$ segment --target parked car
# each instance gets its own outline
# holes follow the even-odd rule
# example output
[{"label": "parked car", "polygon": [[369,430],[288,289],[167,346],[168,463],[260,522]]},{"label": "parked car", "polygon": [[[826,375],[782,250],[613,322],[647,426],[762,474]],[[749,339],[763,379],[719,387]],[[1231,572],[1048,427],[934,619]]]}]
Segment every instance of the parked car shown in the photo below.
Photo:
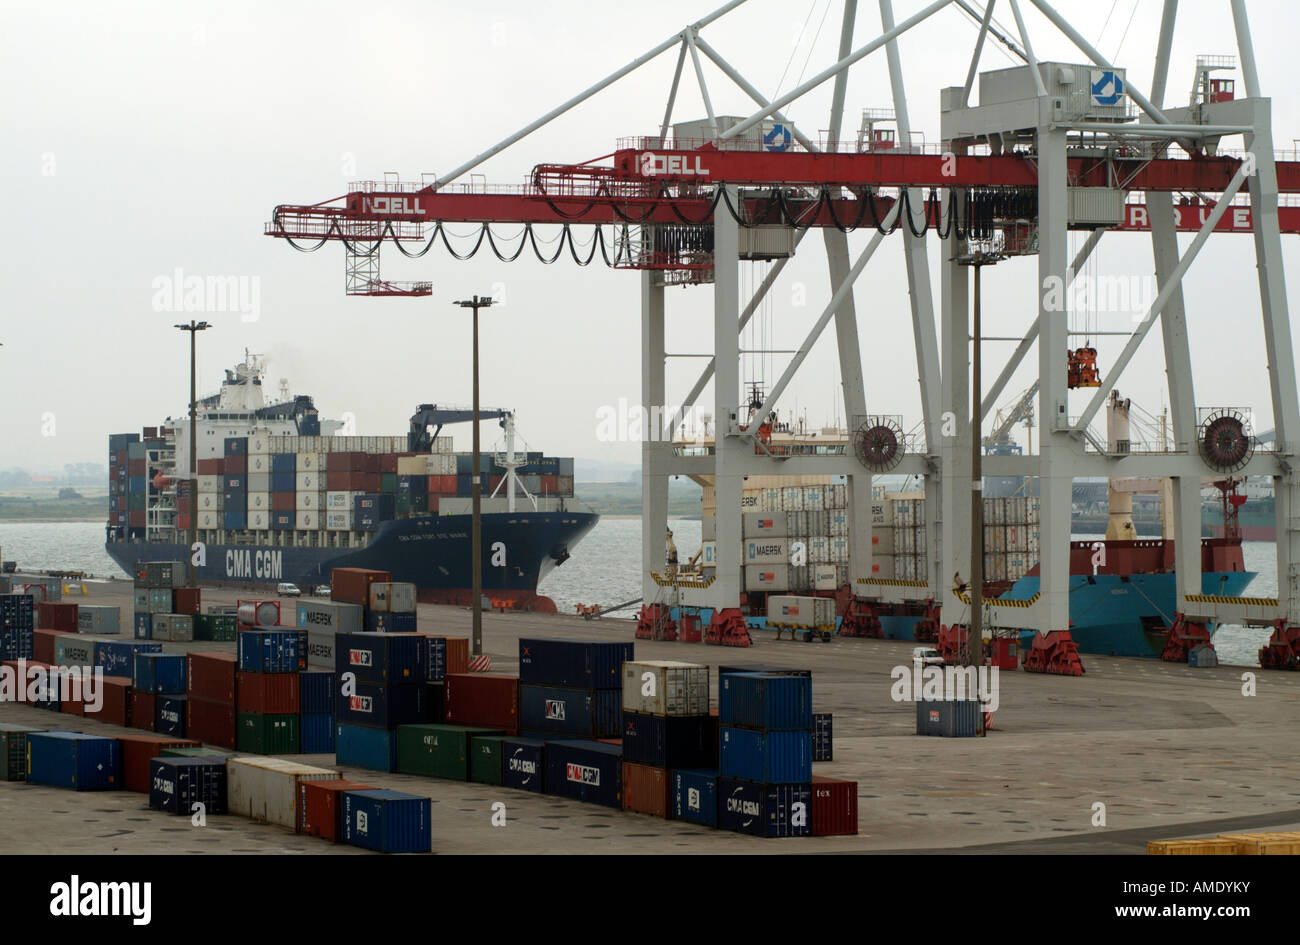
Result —
[{"label": "parked car", "polygon": [[314,596],[330,597],[332,592],[330,585],[316,585],[312,592]]},{"label": "parked car", "polygon": [[914,663],[919,663],[924,666],[927,665],[941,665],[945,662],[937,649],[930,647],[915,647],[912,652],[912,658]]},{"label": "parked car", "polygon": [[282,582],[277,585],[276,592],[278,596],[285,597],[300,597],[302,592],[297,585],[289,582]]}]

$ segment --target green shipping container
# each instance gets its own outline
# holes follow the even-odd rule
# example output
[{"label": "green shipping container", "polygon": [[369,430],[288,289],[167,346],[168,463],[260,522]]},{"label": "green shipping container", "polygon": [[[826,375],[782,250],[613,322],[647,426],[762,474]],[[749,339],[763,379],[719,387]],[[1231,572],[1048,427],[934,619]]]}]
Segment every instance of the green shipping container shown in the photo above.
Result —
[{"label": "green shipping container", "polygon": [[470,741],[469,781],[474,782],[501,786],[503,778],[503,760],[502,744],[507,736],[493,735],[491,736],[471,736]]},{"label": "green shipping container", "polygon": [[27,734],[42,730],[25,726],[12,724],[2,724],[0,728],[0,781],[25,781],[27,772]]},{"label": "green shipping container", "polygon": [[236,721],[236,751],[260,754],[298,754],[300,749],[299,717],[295,714],[266,714],[238,713]]},{"label": "green shipping container", "polygon": [[237,638],[237,617],[233,615],[200,614],[194,616],[194,641],[205,641],[234,642]]},{"label": "green shipping container", "polygon": [[381,486],[381,492],[386,493],[395,493],[397,490],[397,477],[395,473],[383,473],[380,478]]},{"label": "green shipping container", "polygon": [[500,730],[449,725],[421,724],[398,726],[398,772],[469,781],[469,739],[473,735],[505,734]]}]

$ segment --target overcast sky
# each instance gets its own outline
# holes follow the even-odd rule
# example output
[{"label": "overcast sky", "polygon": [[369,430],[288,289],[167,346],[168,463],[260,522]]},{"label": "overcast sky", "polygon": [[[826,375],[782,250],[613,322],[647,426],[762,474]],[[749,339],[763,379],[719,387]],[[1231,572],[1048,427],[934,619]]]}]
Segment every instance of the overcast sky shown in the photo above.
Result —
[{"label": "overcast sky", "polygon": [[[565,261],[499,263],[488,253],[459,263],[440,249],[413,263],[387,250],[384,277],[433,280],[431,299],[346,298],[343,252],[336,244],[308,256],[261,234],[275,204],[316,202],[342,195],[350,180],[447,172],[709,11],[713,3],[441,2],[5,2],[0,33],[4,287],[0,333],[0,465],[39,469],[107,457],[106,437],[183,413],[188,397],[187,338],[171,327],[181,313],[157,310],[157,278],[235,276],[257,292],[258,318],[247,322],[236,312],[194,313],[217,326],[200,337],[200,392],[209,394],[246,347],[267,357],[272,386],[285,376],[329,417],[355,414],[358,434],[403,434],[414,404],[470,402],[468,318],[450,302],[476,292],[504,295],[505,305],[483,316],[483,404],[515,407],[529,447],[557,455],[636,461],[638,446],[597,441],[597,410],[639,396],[639,276]],[[1212,240],[1186,281],[1198,403],[1253,407],[1258,428],[1271,426],[1252,240],[1227,234]],[[834,61],[843,0],[753,0],[704,30],[709,42],[768,95],[790,89]],[[675,49],[480,167],[488,182],[515,185],[538,163],[580,162],[610,153],[619,137],[657,133],[676,56]],[[900,237],[884,244],[855,288],[870,410],[919,421],[919,399]],[[913,127],[938,140],[940,87],[962,84],[977,27],[953,5],[905,36],[901,45]],[[1148,89],[1161,5],[1153,0],[1059,0],[1056,8]],[[1250,0],[1258,63],[1280,149],[1300,135],[1294,39],[1300,16],[1287,0]],[[809,239],[780,281],[748,347],[795,348],[830,296],[821,239]],[[1184,0],[1175,38],[1167,105],[1185,105],[1196,54],[1236,54],[1228,0]],[[985,276],[985,332],[1020,336],[1035,313],[1036,261],[1001,264]],[[840,413],[832,332],[828,332],[783,401],[818,426]],[[691,287],[669,292],[668,351],[706,352],[710,343],[711,289]],[[1119,383],[1119,390],[1156,414],[1163,404],[1163,366],[1157,330]],[[861,109],[891,104],[883,51],[854,68],[848,85],[846,134],[854,134]],[[1098,272],[1140,276],[1151,273],[1150,236],[1110,234],[1098,249]],[[1041,60],[1084,61],[1026,1],[1030,37]],[[787,109],[794,121],[815,132],[828,123],[829,82]],[[705,61],[713,102],[719,114],[751,114],[750,101]],[[705,361],[684,358],[669,363],[670,402],[681,399]],[[688,67],[674,117],[700,119],[705,110]],[[881,33],[878,3],[862,0],[854,46]],[[1297,304],[1297,237],[1284,237],[1291,305]],[[774,382],[787,357],[776,355],[743,371]],[[1004,68],[1013,61],[990,45],[981,67]],[[1100,339],[1102,374],[1123,339]],[[1098,316],[1101,329],[1128,327],[1129,314]],[[896,0],[896,20],[921,9],[921,0]],[[1009,385],[1005,402],[1033,380],[1024,370]],[[990,342],[989,361],[999,365],[1012,346]],[[746,266],[741,286],[758,283],[764,266]],[[998,3],[997,20],[1014,31],[1010,5]],[[938,302],[938,242],[930,242]],[[855,256],[870,236],[850,235]],[[1072,414],[1087,402],[1082,392],[1072,395]],[[467,450],[469,429],[453,431]]]}]

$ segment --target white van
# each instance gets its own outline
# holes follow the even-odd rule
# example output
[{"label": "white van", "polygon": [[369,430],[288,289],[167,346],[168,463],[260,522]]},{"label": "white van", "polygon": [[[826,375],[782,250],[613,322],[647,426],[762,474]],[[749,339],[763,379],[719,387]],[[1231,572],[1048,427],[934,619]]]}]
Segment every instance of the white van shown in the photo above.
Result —
[{"label": "white van", "polygon": [[277,585],[276,592],[278,596],[285,597],[301,597],[301,591],[297,585],[289,582],[282,582]]}]

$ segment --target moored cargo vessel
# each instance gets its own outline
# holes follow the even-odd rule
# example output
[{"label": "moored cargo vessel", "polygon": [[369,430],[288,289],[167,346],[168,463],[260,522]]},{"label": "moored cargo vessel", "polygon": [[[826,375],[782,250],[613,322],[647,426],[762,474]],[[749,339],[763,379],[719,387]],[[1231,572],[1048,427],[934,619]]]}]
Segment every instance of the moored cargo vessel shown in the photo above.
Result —
[{"label": "moored cargo vessel", "polygon": [[[280,399],[268,404],[263,393],[264,364],[253,355],[227,372],[219,393],[199,401],[197,416],[197,467],[191,476],[189,419],[171,420],[138,433],[110,435],[110,509],[106,532],[106,552],[129,574],[138,561],[194,559],[199,582],[270,587],[288,581],[306,591],[328,582],[332,567],[359,567],[390,571],[395,581],[415,583],[421,601],[465,605],[470,602],[473,455],[453,452],[451,438],[440,434],[444,424],[473,420],[470,411],[420,404],[404,436],[344,436],[341,422],[322,419],[310,396],[291,397],[282,383]],[[482,410],[482,419],[499,419],[505,434],[504,451],[480,454],[484,595],[497,607],[550,612],[556,608],[536,587],[551,569],[562,564],[600,517],[575,503],[572,459],[515,451],[514,415],[507,410]]]}]

